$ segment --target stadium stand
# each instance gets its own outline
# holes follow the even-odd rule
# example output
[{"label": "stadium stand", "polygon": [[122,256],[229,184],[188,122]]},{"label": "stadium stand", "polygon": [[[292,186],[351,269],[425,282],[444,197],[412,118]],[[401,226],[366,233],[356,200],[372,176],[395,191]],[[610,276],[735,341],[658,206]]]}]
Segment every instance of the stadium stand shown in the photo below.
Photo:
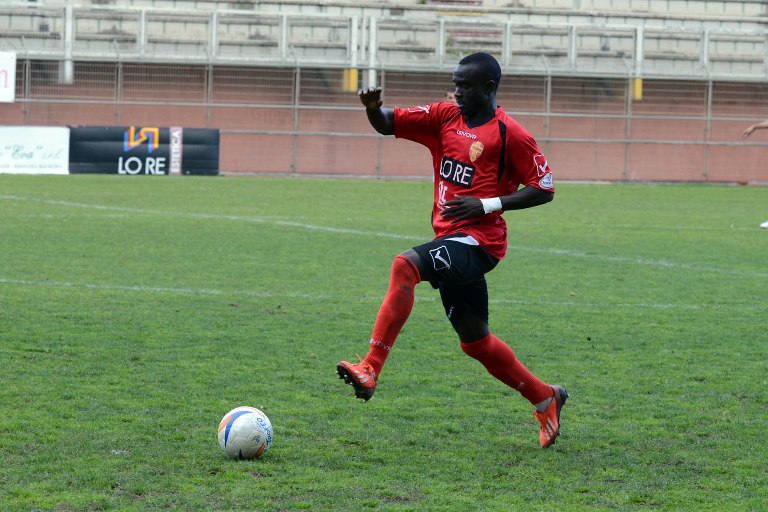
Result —
[{"label": "stadium stand", "polygon": [[363,4],[346,1],[314,3],[294,0],[274,1],[157,0],[104,0],[74,5],[60,0],[0,5],[0,49],[10,49],[29,57],[209,62],[310,64],[322,66],[359,66],[362,62],[383,69],[410,68],[440,70],[460,56],[480,50],[495,54],[505,66],[528,72],[569,71],[573,73],[658,76],[741,76],[752,79],[766,74],[766,31],[765,2],[746,0],[729,1],[679,0],[631,0],[626,2],[575,0],[531,0],[527,2],[386,2]]},{"label": "stadium stand", "polygon": [[[719,17],[761,17],[767,14],[765,0],[426,0],[384,0],[362,3],[357,0],[338,0],[315,2],[302,0],[81,0],[81,4],[98,6],[147,7],[169,8],[193,11],[224,9],[253,10],[270,10],[306,14],[348,14],[365,9],[372,14],[377,10],[379,15],[388,15],[390,11],[404,9],[410,13],[419,12],[430,14],[444,10],[450,10],[474,8],[488,12],[508,10],[550,10],[580,12],[645,13],[655,15],[682,15],[687,17],[710,16]],[[64,5],[74,3],[67,0],[27,0],[29,5]]]}]

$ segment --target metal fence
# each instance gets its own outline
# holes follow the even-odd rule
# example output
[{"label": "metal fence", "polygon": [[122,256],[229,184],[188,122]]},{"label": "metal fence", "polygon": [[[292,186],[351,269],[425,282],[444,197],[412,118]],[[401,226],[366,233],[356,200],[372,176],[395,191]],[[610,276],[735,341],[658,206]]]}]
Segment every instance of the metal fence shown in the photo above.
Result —
[{"label": "metal fence", "polygon": [[[17,65],[16,104],[0,104],[0,123],[7,125],[119,125],[209,127],[221,129],[221,168],[224,173],[256,173],[290,175],[344,175],[386,177],[430,177],[429,153],[416,144],[377,136],[368,124],[355,92],[359,82],[348,69],[261,67],[105,62],[75,62],[72,83],[60,83],[60,62],[23,59]],[[641,84],[631,78],[609,78],[509,75],[501,80],[498,103],[532,132],[546,152],[560,180],[630,180],[733,182],[768,182],[766,132],[758,132],[749,140],[740,138],[745,126],[768,116],[768,84],[712,81],[644,80]],[[450,73],[380,71],[379,77],[387,105],[411,106],[442,100],[451,86]]]}]

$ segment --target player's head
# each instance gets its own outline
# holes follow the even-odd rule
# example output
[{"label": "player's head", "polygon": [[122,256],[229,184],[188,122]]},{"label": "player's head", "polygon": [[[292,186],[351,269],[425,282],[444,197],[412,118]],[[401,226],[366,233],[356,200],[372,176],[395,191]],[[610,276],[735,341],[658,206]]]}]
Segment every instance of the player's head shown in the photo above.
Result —
[{"label": "player's head", "polygon": [[497,89],[501,78],[501,69],[497,60],[490,54],[483,52],[478,52],[467,56],[459,61],[459,66],[473,66],[476,70],[479,76],[484,82],[493,81]]},{"label": "player's head", "polygon": [[479,52],[470,55],[462,59],[455,69],[452,80],[455,86],[455,99],[461,113],[466,116],[473,116],[479,112],[493,112],[497,106],[495,97],[501,77],[501,69],[496,59],[488,53]]}]

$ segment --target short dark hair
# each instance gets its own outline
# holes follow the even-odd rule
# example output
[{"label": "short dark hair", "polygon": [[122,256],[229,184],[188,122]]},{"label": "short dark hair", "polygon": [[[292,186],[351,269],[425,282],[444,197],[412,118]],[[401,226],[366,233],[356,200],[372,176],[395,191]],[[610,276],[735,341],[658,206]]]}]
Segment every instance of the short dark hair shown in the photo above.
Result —
[{"label": "short dark hair", "polygon": [[477,52],[465,57],[459,61],[459,65],[475,65],[482,75],[483,80],[486,81],[493,80],[498,88],[501,78],[501,69],[497,60],[490,54],[483,52]]}]

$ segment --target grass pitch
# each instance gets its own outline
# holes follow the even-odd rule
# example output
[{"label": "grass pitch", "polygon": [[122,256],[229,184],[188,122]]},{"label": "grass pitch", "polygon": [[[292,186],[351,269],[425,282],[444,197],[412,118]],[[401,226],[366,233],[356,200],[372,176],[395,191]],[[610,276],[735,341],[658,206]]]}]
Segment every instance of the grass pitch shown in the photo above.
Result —
[{"label": "grass pitch", "polygon": [[[562,414],[562,436],[550,450],[540,450],[530,405],[462,353],[435,292],[425,283],[417,288],[415,308],[386,365],[375,398],[360,403],[335,375],[335,362],[364,353],[394,255],[429,238],[430,183],[248,178],[130,178],[114,176],[4,176],[0,185],[0,510],[154,510],[619,511],[624,510],[759,511],[768,503],[766,372],[767,353],[768,233],[757,226],[768,217],[768,189],[717,186],[590,185],[560,184],[553,204],[505,215],[511,230],[509,256],[489,276],[492,328],[542,380],[564,385],[572,395]],[[258,406],[270,416],[276,441],[261,461],[229,461],[216,445],[216,427],[223,413],[238,405]]]}]

